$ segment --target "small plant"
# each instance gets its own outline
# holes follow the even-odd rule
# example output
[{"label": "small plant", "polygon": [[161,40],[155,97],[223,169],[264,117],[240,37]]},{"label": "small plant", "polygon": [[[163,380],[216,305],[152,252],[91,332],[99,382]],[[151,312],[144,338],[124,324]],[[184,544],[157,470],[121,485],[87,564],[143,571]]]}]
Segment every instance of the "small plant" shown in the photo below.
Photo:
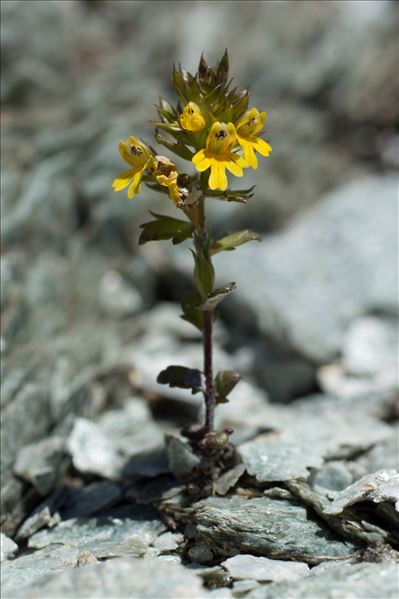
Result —
[{"label": "small plant", "polygon": [[182,302],[182,318],[191,323],[201,331],[203,336],[204,372],[173,364],[159,374],[158,383],[191,390],[193,394],[202,392],[205,404],[205,419],[202,424],[190,427],[182,432],[197,453],[201,455],[204,463],[221,459],[229,443],[230,429],[215,432],[214,415],[216,405],[228,401],[228,395],[240,379],[239,373],[225,369],[214,376],[212,357],[212,330],[218,306],[235,288],[233,281],[215,290],[215,275],[212,257],[219,252],[235,250],[237,246],[261,237],[251,230],[241,230],[215,240],[211,238],[206,227],[205,210],[206,199],[246,203],[255,188],[230,190],[226,171],[237,177],[242,177],[245,168],[258,169],[257,153],[267,157],[273,148],[261,137],[266,121],[266,113],[253,108],[248,109],[249,92],[230,88],[228,51],[214,68],[210,68],[202,55],[196,75],[192,75],[181,67],[173,68],[172,81],[179,99],[176,107],[161,99],[156,107],[160,122],[151,122],[155,129],[155,140],[174,154],[190,163],[190,173],[179,172],[174,162],[165,156],[157,154],[151,146],[133,136],[119,143],[120,155],[130,168],[119,175],[112,184],[115,191],[126,189],[129,200],[140,193],[142,180],[152,189],[167,194],[183,219],[151,212],[154,219],[143,224],[138,244],[169,239],[176,245],[189,238],[193,239],[194,279],[195,288],[184,296]]}]

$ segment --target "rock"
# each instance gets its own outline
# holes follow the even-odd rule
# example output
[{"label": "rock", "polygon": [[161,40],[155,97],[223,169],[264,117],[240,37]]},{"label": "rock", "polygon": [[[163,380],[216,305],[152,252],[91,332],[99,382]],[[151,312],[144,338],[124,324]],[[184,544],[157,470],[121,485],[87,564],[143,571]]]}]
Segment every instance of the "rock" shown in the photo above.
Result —
[{"label": "rock", "polygon": [[67,446],[72,458],[73,465],[79,472],[94,474],[113,479],[119,477],[123,461],[114,444],[104,435],[96,424],[84,418],[76,418],[73,429],[67,441]]},{"label": "rock", "polygon": [[[341,349],[348,325],[360,314],[378,310],[394,314],[397,309],[395,298],[396,275],[392,257],[395,251],[395,211],[397,178],[387,175],[350,183],[330,193],[311,211],[305,214],[288,229],[257,244],[248,244],[239,249],[233,262],[228,253],[222,252],[216,256],[216,272],[223,272],[224,280],[236,280],[238,285],[233,298],[241,307],[240,311],[230,303],[236,314],[244,311],[256,320],[259,333],[276,341],[283,349],[292,351],[316,364],[329,363]],[[375,197],[379,197],[380,210],[375,211]]]},{"label": "rock", "polygon": [[182,479],[192,471],[200,462],[199,456],[194,453],[188,442],[179,437],[168,435],[166,438],[166,451],[170,470],[175,475],[177,479]]},{"label": "rock", "polygon": [[31,516],[24,522],[17,532],[17,539],[25,539],[33,535],[34,533],[43,528],[52,528],[58,524],[61,520],[60,516],[57,512],[52,516],[48,507],[44,507],[44,508]]},{"label": "rock", "polygon": [[128,556],[138,557],[144,555],[149,547],[155,540],[164,527],[159,520],[135,520],[127,518],[122,519],[116,518],[92,518],[90,519],[72,519],[62,522],[53,529],[38,532],[29,539],[28,546],[32,548],[42,548],[56,543],[77,548],[80,551],[89,551],[97,558]]},{"label": "rock", "polygon": [[285,580],[297,580],[309,574],[309,566],[302,562],[293,562],[269,559],[264,557],[257,557],[250,555],[238,555],[225,560],[222,564],[234,579],[253,579],[259,581],[279,582]]},{"label": "rock", "polygon": [[[285,483],[291,493],[305,505],[313,509],[317,515],[327,523],[329,527],[342,537],[358,543],[365,543],[372,544],[383,542],[396,541],[388,526],[384,526],[382,518],[378,518],[378,514],[373,513],[373,510],[367,511],[362,511],[358,514],[353,510],[344,511],[340,516],[326,514],[326,510],[329,506],[329,501],[326,496],[312,489],[305,481],[300,479],[288,481]],[[377,520],[380,525],[373,523]],[[332,495],[331,491],[328,495]]]},{"label": "rock", "polygon": [[106,272],[100,282],[99,291],[99,297],[102,308],[108,314],[117,318],[126,317],[135,313],[139,312],[142,307],[142,300],[140,295],[134,287],[128,285],[123,279],[120,273],[114,270]]},{"label": "rock", "polygon": [[330,599],[337,597],[350,597],[354,599],[382,599],[394,599],[397,595],[397,565],[389,562],[382,562],[377,564],[332,564],[326,569],[317,570],[317,568],[311,571],[310,575],[293,583],[288,582],[274,583],[256,590],[250,595],[251,599],[281,599],[281,597],[289,597],[293,599],[306,599],[310,597],[325,597]]},{"label": "rock", "polygon": [[239,446],[238,452],[242,459],[248,473],[253,476],[260,482],[275,482],[289,480],[295,478],[307,478],[309,475],[309,468],[320,467],[323,462],[321,450],[310,445],[280,441],[262,442],[252,441]]},{"label": "rock", "polygon": [[4,534],[5,533],[0,533],[0,561],[2,562],[6,560],[14,558],[15,554],[18,550],[18,545],[11,539]]},{"label": "rock", "polygon": [[320,488],[326,490],[341,491],[350,485],[353,481],[353,474],[345,464],[344,462],[336,461],[330,461],[322,466],[322,467],[315,470],[311,477],[311,484],[314,489],[320,492]]},{"label": "rock", "polygon": [[189,550],[188,554],[191,560],[196,563],[202,564],[206,564],[212,562],[214,556],[212,551],[208,545],[204,542],[195,543]]},{"label": "rock", "polygon": [[231,469],[223,473],[217,480],[214,485],[214,490],[216,494],[221,496],[226,495],[229,490],[234,487],[245,471],[245,465],[240,463],[235,466]]},{"label": "rock", "polygon": [[114,559],[101,563],[83,568],[70,569],[64,573],[43,576],[34,583],[8,594],[10,599],[27,595],[33,599],[38,598],[60,599],[75,598],[77,591],[81,597],[90,598],[118,599],[122,596],[149,599],[160,597],[167,599],[201,599],[207,597],[208,593],[202,586],[201,579],[181,565],[154,559],[134,559],[125,557]]},{"label": "rock", "polygon": [[354,320],[348,331],[343,348],[343,362],[345,370],[348,374],[360,377],[369,376],[374,376],[384,369],[393,371],[395,362],[395,356],[398,343],[398,338],[397,321],[369,316]]},{"label": "rock", "polygon": [[383,502],[392,503],[396,506],[396,509],[399,513],[399,474],[394,470],[381,470],[375,473],[367,475],[363,477],[339,493],[332,503],[324,511],[328,514],[339,514],[346,508],[362,501],[371,501],[375,503],[379,503]]},{"label": "rock", "polygon": [[45,438],[37,443],[26,446],[19,451],[14,468],[15,474],[33,485],[40,495],[45,496],[50,492],[65,473],[68,463],[65,459],[65,442],[63,438],[56,436]]},{"label": "rock", "polygon": [[84,518],[105,510],[113,506],[122,500],[123,496],[123,491],[120,486],[110,481],[102,481],[80,488],[67,487],[63,489],[62,496],[63,504],[59,507],[63,520],[67,520],[70,518]]},{"label": "rock", "polygon": [[253,580],[250,579],[246,580],[239,580],[234,582],[232,592],[234,597],[241,598],[241,597],[250,596],[250,592],[260,587],[260,584]]},{"label": "rock", "polygon": [[155,541],[154,544],[155,549],[161,553],[174,551],[179,548],[179,547],[184,541],[184,536],[180,533],[174,533],[169,531],[159,536]]},{"label": "rock", "polygon": [[12,596],[16,597],[29,596],[27,593],[23,593],[22,588],[32,589],[38,580],[47,574],[55,572],[58,576],[65,568],[70,576],[71,569],[77,565],[78,555],[78,551],[76,548],[63,546],[50,546],[6,562],[2,563],[2,595],[8,598]]},{"label": "rock", "polygon": [[155,423],[148,405],[144,400],[135,397],[131,397],[124,400],[122,409],[110,410],[105,413],[98,421],[98,427],[105,435],[117,448],[122,453],[127,456],[135,456],[138,458],[141,454],[156,450],[164,446],[164,433],[161,428]]},{"label": "rock", "polygon": [[348,557],[354,553],[353,544],[338,540],[324,525],[310,519],[305,508],[296,501],[282,500],[265,497],[249,499],[236,496],[226,498],[212,497],[199,502],[183,511],[184,518],[188,518],[195,524],[198,536],[196,541],[205,543],[215,556],[230,556],[239,552],[280,559],[293,559],[315,564],[327,559]]}]

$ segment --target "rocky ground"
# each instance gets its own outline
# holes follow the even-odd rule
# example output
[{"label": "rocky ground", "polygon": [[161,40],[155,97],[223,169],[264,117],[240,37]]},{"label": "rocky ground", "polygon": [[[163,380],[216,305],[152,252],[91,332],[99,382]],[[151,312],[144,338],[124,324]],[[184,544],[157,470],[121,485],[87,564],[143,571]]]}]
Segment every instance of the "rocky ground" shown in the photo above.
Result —
[{"label": "rocky ground", "polygon": [[[399,529],[397,325],[397,238],[398,146],[397,49],[395,5],[389,2],[251,3],[251,10],[237,11],[237,2],[2,2],[2,212],[1,301],[2,313],[1,548],[3,597],[127,597],[367,598],[384,599],[397,596]],[[157,372],[172,363],[202,368],[199,336],[179,316],[178,299],[190,285],[191,267],[188,248],[156,244],[137,247],[138,226],[151,208],[173,213],[173,208],[147,191],[134,203],[112,194],[110,183],[120,167],[117,140],[133,131],[148,137],[152,106],[160,94],[172,101],[169,75],[173,60],[194,68],[203,49],[211,62],[227,47],[236,81],[250,86],[256,106],[267,108],[273,153],[265,168],[248,177],[258,190],[247,206],[211,204],[209,220],[216,233],[253,226],[264,238],[215,259],[222,284],[235,280],[239,287],[225,304],[216,334],[215,362],[218,368],[237,368],[244,377],[217,415],[218,427],[233,426],[237,460],[216,484],[212,497],[195,499],[186,495],[183,482],[197,460],[177,436],[179,428],[201,417],[199,397],[156,384]]]}]

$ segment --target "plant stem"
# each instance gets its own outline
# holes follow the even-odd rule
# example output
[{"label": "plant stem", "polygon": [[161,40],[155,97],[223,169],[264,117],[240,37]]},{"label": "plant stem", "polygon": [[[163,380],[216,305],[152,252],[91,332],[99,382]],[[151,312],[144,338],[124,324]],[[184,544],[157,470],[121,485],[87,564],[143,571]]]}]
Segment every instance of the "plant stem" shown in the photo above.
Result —
[{"label": "plant stem", "polygon": [[[204,364],[205,386],[204,396],[205,402],[205,421],[202,431],[206,434],[214,430],[214,416],[216,401],[216,397],[214,385],[213,374],[212,345],[213,310],[205,309],[203,312],[203,346]],[[206,228],[205,209],[205,194],[199,200],[194,212],[189,216],[194,225],[194,244],[197,252],[207,256],[207,259],[211,262],[208,246],[208,233]],[[205,184],[203,179],[202,186]]]},{"label": "plant stem", "polygon": [[210,310],[204,310],[203,333],[204,364],[205,382],[206,386],[204,395],[205,399],[205,433],[213,432],[214,428],[215,396],[213,376],[212,351],[212,338],[213,316],[213,312]]}]

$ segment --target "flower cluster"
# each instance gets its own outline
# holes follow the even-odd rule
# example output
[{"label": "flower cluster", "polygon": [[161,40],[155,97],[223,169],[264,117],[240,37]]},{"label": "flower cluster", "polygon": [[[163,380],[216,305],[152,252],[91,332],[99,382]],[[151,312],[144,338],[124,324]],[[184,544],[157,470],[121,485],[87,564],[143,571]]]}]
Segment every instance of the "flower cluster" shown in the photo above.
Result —
[{"label": "flower cluster", "polygon": [[249,95],[247,90],[240,92],[235,89],[230,90],[231,82],[228,78],[228,57],[227,52],[215,67],[211,69],[202,56],[196,74],[192,75],[180,67],[173,69],[173,83],[180,100],[176,107],[161,99],[157,109],[160,122],[153,122],[156,141],[178,156],[191,162],[200,175],[179,173],[175,163],[165,156],[155,154],[151,147],[132,136],[119,144],[120,155],[130,168],[119,175],[113,182],[115,192],[127,188],[129,198],[133,198],[140,190],[143,179],[151,188],[168,193],[175,206],[183,208],[200,193],[229,200],[246,201],[252,190],[229,191],[226,171],[237,177],[242,177],[244,168],[258,169],[257,153],[267,158],[273,148],[262,137],[266,121],[266,113],[254,108],[248,109]]}]

